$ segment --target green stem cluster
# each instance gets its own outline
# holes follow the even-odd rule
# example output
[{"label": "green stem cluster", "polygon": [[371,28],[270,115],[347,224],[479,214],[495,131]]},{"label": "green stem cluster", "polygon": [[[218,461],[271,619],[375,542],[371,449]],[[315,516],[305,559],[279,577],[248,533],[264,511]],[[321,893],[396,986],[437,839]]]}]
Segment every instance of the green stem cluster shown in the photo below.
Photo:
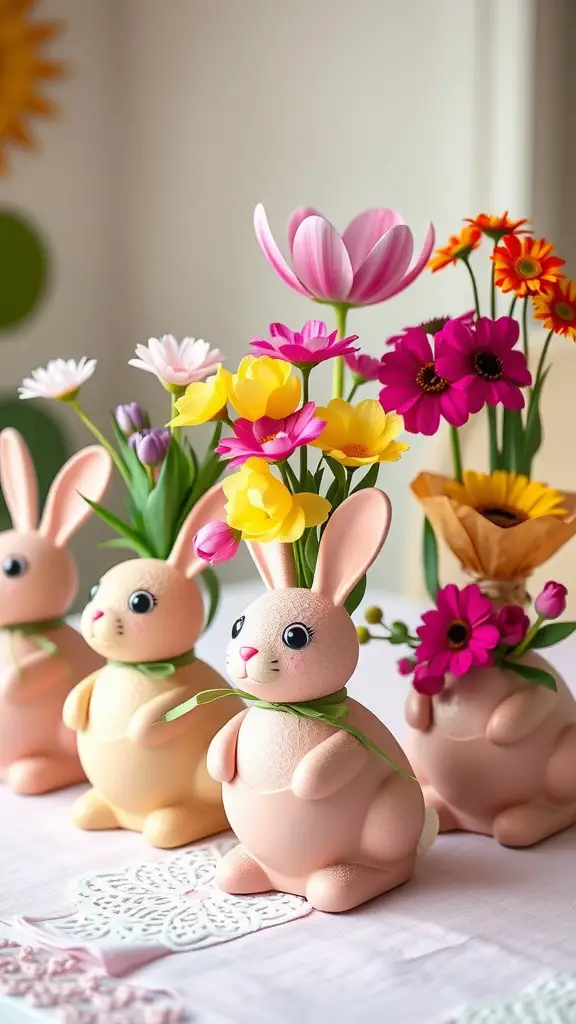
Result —
[{"label": "green stem cluster", "polygon": [[[333,398],[343,398],[344,394],[345,378],[345,365],[343,356],[339,356],[334,360],[333,377]],[[347,316],[349,307],[344,303],[337,303],[334,307],[338,336],[341,339],[346,336],[346,330]]]}]

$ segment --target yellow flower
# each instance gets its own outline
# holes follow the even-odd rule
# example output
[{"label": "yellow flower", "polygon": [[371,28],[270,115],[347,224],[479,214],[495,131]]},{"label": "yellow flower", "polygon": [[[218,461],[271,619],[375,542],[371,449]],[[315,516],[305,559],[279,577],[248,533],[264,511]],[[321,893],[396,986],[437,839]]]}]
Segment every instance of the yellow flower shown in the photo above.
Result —
[{"label": "yellow flower", "polygon": [[241,532],[244,540],[262,543],[273,541],[291,543],[299,540],[306,528],[320,525],[327,520],[331,507],[327,499],[312,493],[291,494],[287,487],[271,473],[269,466],[263,459],[252,458],[247,460],[240,470],[223,481],[223,489],[228,500],[226,507],[227,522],[230,527]]},{"label": "yellow flower", "polygon": [[194,382],[188,386],[185,393],[175,404],[179,415],[168,424],[172,427],[189,426],[195,426],[206,423],[212,419],[227,405],[227,380],[232,375],[220,366],[215,375],[209,377],[203,382]]},{"label": "yellow flower", "polygon": [[299,404],[301,395],[300,379],[292,374],[292,364],[265,356],[257,357],[249,354],[241,360],[236,373],[227,375],[227,387],[228,399],[241,417],[254,421],[266,416],[276,419],[282,419],[295,411]]},{"label": "yellow flower", "polygon": [[445,493],[458,504],[471,507],[499,527],[510,528],[528,520],[550,515],[563,517],[567,515],[563,494],[525,476],[504,471],[496,471],[489,475],[472,471],[465,471],[463,484],[452,481],[446,484]]},{"label": "yellow flower", "polygon": [[404,426],[402,417],[396,414],[386,414],[377,400],[369,399],[362,401],[354,408],[344,400],[336,398],[331,400],[326,408],[318,407],[315,412],[318,418],[326,421],[326,427],[317,440],[311,443],[336,460],[349,467],[357,467],[378,462],[391,462],[398,461],[409,446],[394,440]]}]

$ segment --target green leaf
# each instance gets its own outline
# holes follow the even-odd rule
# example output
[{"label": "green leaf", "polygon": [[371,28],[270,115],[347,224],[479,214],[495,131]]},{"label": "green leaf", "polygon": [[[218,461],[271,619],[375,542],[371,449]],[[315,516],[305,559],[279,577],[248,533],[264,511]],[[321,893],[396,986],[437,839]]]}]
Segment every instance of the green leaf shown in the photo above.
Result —
[{"label": "green leaf", "polygon": [[106,541],[100,542],[98,546],[101,548],[118,549],[126,549],[134,551],[135,550],[133,542],[120,537],[118,538],[114,538]]},{"label": "green leaf", "polygon": [[121,431],[112,414],[112,423],[117,445],[120,456],[126,468],[130,482],[130,499],[135,509],[141,512],[145,505],[152,486],[145,468],[140,462],[136,453],[125,436]]},{"label": "green leaf", "polygon": [[216,573],[208,566],[200,575],[199,580],[205,590],[208,601],[208,606],[203,631],[204,632],[209,628],[216,614],[219,605],[220,597],[220,584]]},{"label": "green leaf", "polygon": [[552,623],[541,627],[527,647],[530,649],[534,648],[539,649],[554,645],[562,641],[572,634],[576,629],[576,622],[569,621]]},{"label": "green leaf", "polygon": [[508,661],[504,660],[501,664],[504,669],[511,671],[531,682],[555,691],[557,688],[555,679],[553,675],[545,670],[514,661]]},{"label": "green leaf", "polygon": [[437,592],[440,588],[438,576],[438,546],[435,534],[429,520],[425,517],[423,531],[423,540],[422,547],[424,574],[427,592],[433,602],[435,601]]},{"label": "green leaf", "polygon": [[381,465],[378,461],[370,467],[365,475],[350,493],[353,494],[363,489],[374,487],[377,482]]},{"label": "green leaf", "polygon": [[314,474],[314,491],[319,494],[322,481],[324,474],[324,467],[320,464]]},{"label": "green leaf", "polygon": [[324,458],[331,471],[334,478],[337,483],[339,488],[344,492],[347,480],[345,468],[336,460],[326,455],[325,454]]},{"label": "green leaf", "polygon": [[316,528],[310,528],[305,543],[305,559],[312,573],[315,572],[319,546],[319,540]]},{"label": "green leaf", "polygon": [[150,549],[147,539],[143,537],[135,530],[116,515],[105,507],[82,496],[90,506],[112,529],[123,537],[130,541],[135,551],[142,557],[148,558],[155,557],[154,551]]},{"label": "green leaf", "polygon": [[143,513],[145,531],[151,547],[155,548],[158,558],[167,558],[176,538],[179,512],[189,487],[190,465],[186,456],[177,442],[171,441],[156,483],[148,496]]},{"label": "green leaf", "polygon": [[344,606],[349,615],[353,614],[363,600],[366,590],[367,582],[367,578],[365,574],[353,589],[346,600]]},{"label": "green leaf", "polygon": [[542,388],[550,370],[550,366],[542,375],[532,391],[527,415],[524,439],[524,456],[522,472],[530,474],[533,460],[542,445],[542,428],[539,408]]}]

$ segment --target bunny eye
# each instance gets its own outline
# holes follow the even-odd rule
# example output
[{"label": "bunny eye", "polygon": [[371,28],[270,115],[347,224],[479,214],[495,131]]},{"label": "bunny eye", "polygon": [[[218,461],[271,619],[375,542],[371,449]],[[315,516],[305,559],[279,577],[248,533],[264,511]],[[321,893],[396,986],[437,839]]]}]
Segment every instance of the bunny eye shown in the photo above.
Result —
[{"label": "bunny eye", "polygon": [[92,601],[95,597],[99,589],[100,583],[98,582],[92,586],[90,590],[89,596],[89,600]]},{"label": "bunny eye", "polygon": [[28,570],[28,561],[24,556],[14,555],[9,555],[1,562],[1,569],[5,576],[12,578],[21,576]]},{"label": "bunny eye", "polygon": [[241,631],[245,622],[245,616],[240,616],[234,623],[232,627],[231,634],[233,639],[237,638]]},{"label": "bunny eye", "polygon": [[314,635],[314,631],[302,623],[293,623],[285,629],[282,635],[283,643],[289,648],[293,650],[300,650],[307,646],[310,642]]},{"label": "bunny eye", "polygon": [[128,602],[128,607],[133,613],[140,614],[145,614],[151,611],[157,603],[157,600],[153,594],[144,590],[138,590],[130,595]]}]

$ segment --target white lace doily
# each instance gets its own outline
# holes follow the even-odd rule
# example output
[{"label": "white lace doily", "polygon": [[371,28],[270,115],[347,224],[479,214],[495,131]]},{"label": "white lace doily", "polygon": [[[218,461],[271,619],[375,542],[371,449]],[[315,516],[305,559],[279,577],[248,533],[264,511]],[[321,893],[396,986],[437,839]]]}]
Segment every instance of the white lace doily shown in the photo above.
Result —
[{"label": "white lace doily", "polygon": [[279,893],[250,896],[231,896],[218,889],[214,881],[215,870],[222,853],[235,844],[235,840],[222,839],[212,844],[193,847],[161,860],[142,864],[118,871],[81,876],[71,882],[69,893],[75,912],[48,918],[15,918],[14,923],[39,941],[78,953],[85,952],[104,964],[111,974],[122,974],[167,953],[196,950],[244,936],[253,932],[302,917],[311,911],[310,905],[301,897]]},{"label": "white lace doily", "polygon": [[450,1024],[576,1024],[576,977],[565,974],[556,974],[536,981],[522,990],[516,998],[506,1003],[480,1008],[467,1008],[451,1020]]}]

